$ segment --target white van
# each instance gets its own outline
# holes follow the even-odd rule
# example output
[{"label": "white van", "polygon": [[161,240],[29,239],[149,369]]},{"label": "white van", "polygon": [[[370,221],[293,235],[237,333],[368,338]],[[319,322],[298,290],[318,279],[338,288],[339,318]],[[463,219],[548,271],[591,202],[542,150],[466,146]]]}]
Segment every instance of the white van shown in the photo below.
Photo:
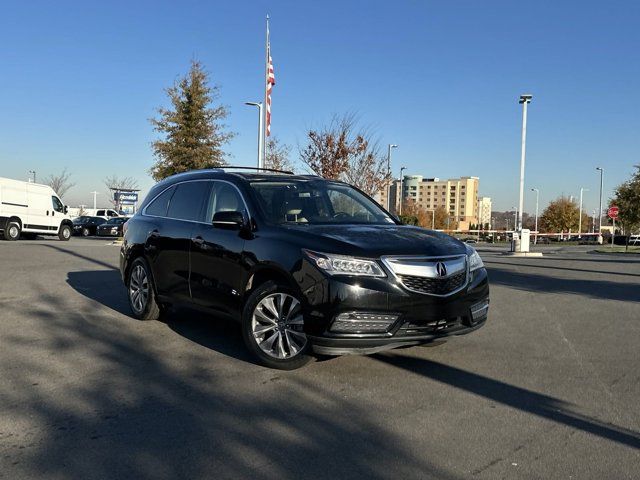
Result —
[{"label": "white van", "polygon": [[55,191],[50,186],[0,177],[0,232],[6,240],[17,240],[22,233],[33,235],[56,235],[62,240],[69,240],[72,233],[72,223],[67,213],[67,207],[63,205]]}]

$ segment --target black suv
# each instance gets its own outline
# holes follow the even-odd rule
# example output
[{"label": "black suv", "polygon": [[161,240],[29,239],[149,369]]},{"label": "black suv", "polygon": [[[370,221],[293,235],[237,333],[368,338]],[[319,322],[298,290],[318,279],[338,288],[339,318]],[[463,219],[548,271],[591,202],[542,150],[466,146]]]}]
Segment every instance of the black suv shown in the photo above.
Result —
[{"label": "black suv", "polygon": [[443,336],[465,334],[478,328],[486,321],[489,307],[489,288],[486,269],[475,249],[447,235],[402,224],[363,192],[345,183],[309,176],[269,173],[241,173],[218,169],[193,171],[169,177],[153,187],[136,215],[127,222],[119,265],[135,318],[156,320],[169,305],[182,303],[233,316],[241,321],[244,341],[251,352],[266,366],[290,370],[305,364],[313,351],[320,354],[372,353],[386,349],[427,342]]}]

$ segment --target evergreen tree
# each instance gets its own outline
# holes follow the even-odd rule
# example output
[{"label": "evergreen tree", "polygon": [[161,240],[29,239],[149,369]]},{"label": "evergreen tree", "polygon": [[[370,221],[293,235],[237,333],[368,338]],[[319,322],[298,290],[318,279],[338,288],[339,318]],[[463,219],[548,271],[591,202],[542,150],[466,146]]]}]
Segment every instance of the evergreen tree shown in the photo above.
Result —
[{"label": "evergreen tree", "polygon": [[219,98],[219,87],[207,85],[209,79],[200,62],[192,61],[189,73],[166,91],[172,105],[172,109],[158,108],[159,118],[150,120],[156,131],[164,135],[164,139],[159,139],[152,143],[152,147],[156,161],[150,172],[154,179],[158,181],[170,175],[195,169],[212,168],[224,165],[227,154],[223,151],[223,147],[235,135],[225,130],[226,126],[221,123],[228,115],[228,109],[224,105],[211,106],[212,102]]}]

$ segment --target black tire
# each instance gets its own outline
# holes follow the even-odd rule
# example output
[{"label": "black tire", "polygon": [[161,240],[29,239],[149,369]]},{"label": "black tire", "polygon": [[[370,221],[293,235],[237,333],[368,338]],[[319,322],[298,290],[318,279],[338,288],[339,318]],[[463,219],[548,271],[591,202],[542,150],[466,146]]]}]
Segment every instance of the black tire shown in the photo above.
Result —
[{"label": "black tire", "polygon": [[[158,320],[162,312],[161,308],[156,299],[155,286],[149,265],[143,257],[139,257],[134,260],[131,266],[127,280],[127,290],[130,307],[134,317],[140,320]],[[135,289],[139,291],[138,295],[142,295],[140,289],[145,290],[145,282],[146,284],[146,298],[143,294],[143,305],[138,300],[139,297],[134,294]],[[141,271],[144,271],[144,279],[140,278]]]},{"label": "black tire", "polygon": [[72,234],[72,230],[70,226],[66,224],[65,224],[60,227],[58,235],[59,239],[63,241],[67,241],[71,238]]},{"label": "black tire", "polygon": [[[309,339],[305,339],[305,344],[294,353],[289,349],[284,353],[286,358],[277,358],[265,352],[259,345],[259,340],[254,336],[253,325],[254,312],[260,303],[267,298],[275,294],[283,294],[294,299],[300,304],[301,300],[299,294],[289,287],[269,280],[261,285],[252,292],[246,302],[242,314],[242,333],[245,344],[249,350],[261,364],[270,368],[285,370],[291,370],[299,368],[305,365],[313,358],[310,354],[311,350]],[[268,341],[271,336],[281,335],[285,338],[285,333],[280,326],[273,326],[273,331],[263,337],[263,344],[265,337]],[[301,310],[296,310],[298,318],[302,318]],[[289,315],[295,310],[290,307]],[[292,299],[288,305],[293,305]],[[302,334],[302,324],[299,331]],[[287,351],[290,356],[286,357]],[[280,324],[285,322],[275,322]]]},{"label": "black tire", "polygon": [[84,237],[88,237],[90,234],[90,230],[88,228],[84,227],[81,232],[82,236]]},{"label": "black tire", "polygon": [[9,241],[14,241],[20,238],[21,231],[21,227],[19,223],[14,221],[10,221],[7,225],[4,231],[4,238]]}]

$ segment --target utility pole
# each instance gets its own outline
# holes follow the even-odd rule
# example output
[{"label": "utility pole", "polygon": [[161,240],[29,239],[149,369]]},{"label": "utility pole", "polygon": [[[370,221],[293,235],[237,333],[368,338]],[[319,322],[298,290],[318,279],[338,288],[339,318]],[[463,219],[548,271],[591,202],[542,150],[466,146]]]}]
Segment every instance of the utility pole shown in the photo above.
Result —
[{"label": "utility pole", "polygon": [[406,171],[406,167],[401,167],[400,172],[400,201],[399,214],[402,215],[402,207],[404,195],[403,188],[403,173],[405,169]]},{"label": "utility pole", "polygon": [[263,111],[263,106],[262,102],[245,102],[245,105],[258,107],[259,118],[258,121],[258,151],[257,168],[264,168],[266,158],[263,157],[263,154],[266,154],[266,150],[264,147],[264,142]]},{"label": "utility pole", "polygon": [[537,244],[538,228],[538,222],[539,202],[539,189],[537,188],[532,188],[531,191],[535,191],[536,193],[536,197],[535,218],[535,231],[534,244]]},{"label": "utility pole", "polygon": [[601,239],[602,233],[601,229],[602,227],[602,207],[603,185],[603,175],[604,169],[600,167],[596,167],[596,171],[600,171],[600,184],[599,207],[598,214],[599,222],[598,220],[599,228],[598,226],[599,239],[599,243],[601,243]]},{"label": "utility pole", "polygon": [[582,187],[580,189],[579,211],[579,223],[578,234],[579,238],[581,237],[582,229],[582,215],[583,195],[583,191],[589,191],[589,190]]},{"label": "utility pole", "polygon": [[388,184],[387,187],[387,210],[391,212],[391,197],[390,199],[392,181],[391,172],[391,150],[399,146],[396,144],[388,144],[387,167],[387,180]]},{"label": "utility pole", "polygon": [[522,229],[522,214],[524,206],[524,185],[525,167],[526,145],[527,110],[527,105],[532,101],[532,94],[524,94],[520,96],[519,103],[523,105],[522,129],[521,150],[520,173],[519,207],[519,214],[517,218],[517,223],[515,227],[516,230],[521,231]]},{"label": "utility pole", "polygon": [[[93,209],[96,210],[97,208],[97,195],[100,193],[96,191],[92,191],[94,192],[89,192],[93,194]],[[95,215],[95,212],[94,213]]]}]

